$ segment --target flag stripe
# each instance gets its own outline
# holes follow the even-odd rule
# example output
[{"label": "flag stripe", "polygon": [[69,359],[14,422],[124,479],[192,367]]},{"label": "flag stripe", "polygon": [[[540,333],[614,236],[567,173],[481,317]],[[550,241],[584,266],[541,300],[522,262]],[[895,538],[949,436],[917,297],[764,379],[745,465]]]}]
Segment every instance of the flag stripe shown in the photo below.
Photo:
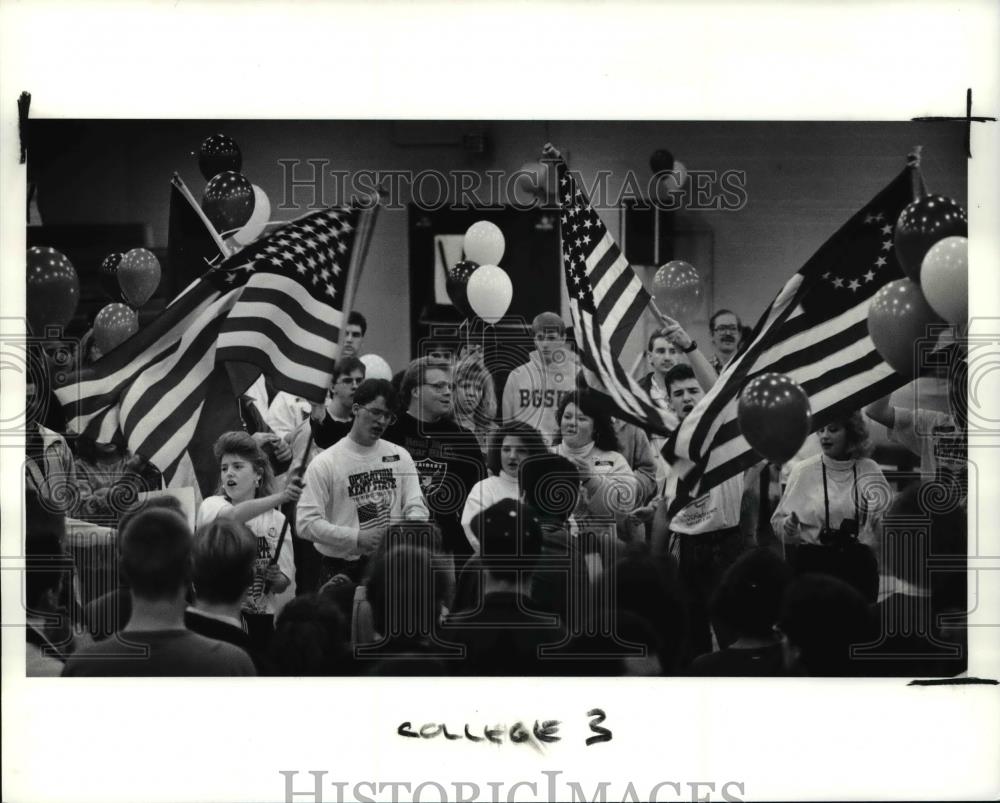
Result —
[{"label": "flag stripe", "polygon": [[[219,339],[219,359],[223,361],[235,358],[229,356],[230,350],[245,348],[254,344],[266,350],[275,349],[290,361],[300,365],[303,369],[329,373],[333,371],[335,340],[328,340],[315,336],[311,332],[293,326],[284,308],[273,305],[240,305],[240,314],[232,313],[226,322],[228,326],[239,325],[239,329],[221,333]],[[289,333],[296,335],[295,342]]]}]

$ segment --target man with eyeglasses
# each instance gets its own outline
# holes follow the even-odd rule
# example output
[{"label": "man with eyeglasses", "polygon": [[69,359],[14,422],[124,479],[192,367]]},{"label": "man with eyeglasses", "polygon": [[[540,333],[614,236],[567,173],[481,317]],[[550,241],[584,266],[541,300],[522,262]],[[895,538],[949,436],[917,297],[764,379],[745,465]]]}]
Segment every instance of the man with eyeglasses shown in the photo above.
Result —
[{"label": "man with eyeglasses", "polygon": [[731,311],[726,309],[720,309],[714,313],[709,322],[711,338],[714,354],[710,362],[718,374],[733,356],[737,350],[740,338],[741,324],[739,317]]},{"label": "man with eyeglasses", "polygon": [[362,382],[355,391],[352,411],[354,418],[348,435],[320,454],[310,463],[305,475],[305,489],[298,503],[297,526],[299,536],[314,543],[317,551],[323,556],[320,583],[342,574],[356,583],[362,579],[369,557],[381,546],[391,521],[427,521],[428,514],[413,459],[404,448],[383,439],[386,428],[395,423],[396,393],[388,380],[370,379]]},{"label": "man with eyeglasses", "polygon": [[475,434],[457,424],[453,417],[453,379],[451,364],[426,357],[412,361],[402,379],[400,391],[404,411],[396,424],[386,431],[384,438],[400,445],[411,455],[420,474],[420,483],[434,520],[441,527],[445,549],[457,556],[469,556],[472,550],[461,524],[460,517],[465,501],[473,486],[486,477],[482,454]]}]

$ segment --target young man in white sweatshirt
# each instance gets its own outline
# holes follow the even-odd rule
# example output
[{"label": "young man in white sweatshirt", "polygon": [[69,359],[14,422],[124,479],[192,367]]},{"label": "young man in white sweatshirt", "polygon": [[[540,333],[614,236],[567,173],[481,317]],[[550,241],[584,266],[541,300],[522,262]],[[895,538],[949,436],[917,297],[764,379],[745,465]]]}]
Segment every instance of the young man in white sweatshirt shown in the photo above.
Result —
[{"label": "young man in white sweatshirt", "polygon": [[543,312],[535,317],[532,324],[536,349],[531,352],[528,362],[514,369],[506,380],[502,400],[502,422],[520,421],[536,429],[550,446],[559,429],[554,415],[564,395],[576,389],[577,362],[575,356],[566,344],[566,328],[560,316],[553,312]]},{"label": "young man in white sweatshirt", "polygon": [[305,475],[305,487],[297,509],[297,526],[300,537],[314,542],[323,559],[321,582],[342,573],[354,581],[360,580],[369,556],[382,544],[390,522],[403,520],[426,521],[429,514],[420,488],[418,472],[410,455],[404,448],[381,439],[385,429],[395,421],[396,394],[389,381],[372,379],[363,381],[356,391],[352,407],[354,422],[348,435],[323,452],[310,463]]}]

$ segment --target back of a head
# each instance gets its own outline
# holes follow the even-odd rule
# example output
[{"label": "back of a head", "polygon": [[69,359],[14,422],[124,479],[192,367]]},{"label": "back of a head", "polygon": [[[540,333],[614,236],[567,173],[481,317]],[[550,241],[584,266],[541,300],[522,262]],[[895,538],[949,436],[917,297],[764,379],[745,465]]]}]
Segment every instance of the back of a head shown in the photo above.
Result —
[{"label": "back of a head", "polygon": [[728,569],[713,597],[711,606],[713,614],[736,631],[741,636],[764,638],[771,636],[780,614],[783,596],[792,578],[793,572],[789,564],[771,550],[761,547],[744,554]]},{"label": "back of a head", "polygon": [[61,541],[65,535],[65,516],[60,510],[56,510],[52,504],[42,500],[36,491],[29,488],[25,494],[25,525],[27,538],[43,534],[54,535]]},{"label": "back of a head", "polygon": [[481,562],[491,576],[497,580],[508,582],[516,582],[519,571],[531,571],[541,551],[542,532],[538,520],[526,507],[511,499],[504,499],[479,513],[472,521],[473,532],[481,533]]},{"label": "back of a head", "polygon": [[184,590],[190,575],[190,566],[192,535],[186,521],[177,513],[164,509],[145,509],[130,519],[122,534],[121,541],[121,567],[128,580],[133,595],[142,599],[155,600],[172,598]]},{"label": "back of a head", "polygon": [[[433,555],[427,547],[408,544],[392,547],[381,555],[372,567],[367,584],[367,597],[371,605],[376,630],[383,635],[399,635],[419,639],[430,637],[441,611],[444,586],[435,576]],[[398,621],[389,621],[391,616],[397,617]]]},{"label": "back of a head", "polygon": [[779,625],[790,645],[797,653],[798,666],[811,676],[841,676],[854,674],[851,658],[851,647],[870,643],[874,634],[874,619],[869,605],[859,591],[849,584],[832,576],[821,574],[803,574],[791,582],[783,599]]},{"label": "back of a head", "polygon": [[62,583],[69,583],[72,577],[74,564],[70,556],[63,551],[61,538],[56,532],[42,530],[27,534],[25,545],[25,575],[27,613],[48,611],[51,607],[43,602],[48,591],[59,592]]},{"label": "back of a head", "polygon": [[270,643],[269,653],[277,674],[287,676],[316,676],[341,674],[348,669],[347,637],[347,625],[336,603],[320,594],[309,594],[296,597],[285,606],[277,620],[275,630]]},{"label": "back of a head", "polygon": [[660,660],[665,671],[674,671],[679,664],[685,633],[686,614],[683,601],[683,593],[679,584],[675,561],[668,555],[653,555],[646,544],[630,545],[622,557],[616,561],[614,569],[615,585],[615,601],[618,615],[630,612],[647,620],[654,629],[659,640]]},{"label": "back of a head", "polygon": [[192,577],[196,598],[201,601],[217,604],[232,604],[238,602],[254,580],[254,566],[257,554],[256,539],[246,525],[229,519],[217,519],[201,528],[195,534],[192,553]]},{"label": "back of a head", "polygon": [[145,499],[121,515],[118,524],[117,532],[118,546],[120,551],[122,537],[129,523],[134,517],[147,510],[163,510],[170,511],[184,518],[184,509],[179,500],[173,496],[165,495]]},{"label": "back of a head", "polygon": [[548,453],[532,456],[522,462],[519,468],[519,478],[520,488],[524,495],[524,504],[542,519],[564,522],[574,510],[579,495],[580,475],[579,469],[568,459],[560,455]]}]

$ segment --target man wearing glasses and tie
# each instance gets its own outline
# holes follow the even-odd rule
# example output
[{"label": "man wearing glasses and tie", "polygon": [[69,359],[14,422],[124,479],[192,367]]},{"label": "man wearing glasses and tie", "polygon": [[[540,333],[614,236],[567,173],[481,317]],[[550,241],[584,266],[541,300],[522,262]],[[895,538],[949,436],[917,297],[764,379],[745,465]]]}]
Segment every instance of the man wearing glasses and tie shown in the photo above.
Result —
[{"label": "man wearing glasses and tie", "polygon": [[378,550],[392,521],[427,521],[428,513],[413,460],[406,449],[382,439],[387,427],[395,423],[396,393],[388,380],[368,379],[360,384],[354,394],[352,427],[348,435],[320,454],[310,463],[305,475],[305,487],[297,507],[297,527],[299,536],[315,543],[316,550],[323,556],[320,583],[342,574],[356,582],[361,580],[369,556]]},{"label": "man wearing glasses and tie", "polygon": [[739,343],[741,323],[737,315],[728,309],[720,309],[709,320],[709,325],[714,353],[710,363],[717,373],[721,373],[724,367],[736,352]]},{"label": "man wearing glasses and tie", "polygon": [[441,527],[445,549],[455,555],[459,565],[472,551],[461,524],[460,518],[464,503],[473,486],[487,477],[482,455],[475,434],[457,424],[453,417],[453,379],[451,363],[424,356],[411,362],[402,379],[400,390],[402,412],[397,423],[385,432],[385,439],[400,445],[411,455],[420,474],[420,484],[434,520]]}]

